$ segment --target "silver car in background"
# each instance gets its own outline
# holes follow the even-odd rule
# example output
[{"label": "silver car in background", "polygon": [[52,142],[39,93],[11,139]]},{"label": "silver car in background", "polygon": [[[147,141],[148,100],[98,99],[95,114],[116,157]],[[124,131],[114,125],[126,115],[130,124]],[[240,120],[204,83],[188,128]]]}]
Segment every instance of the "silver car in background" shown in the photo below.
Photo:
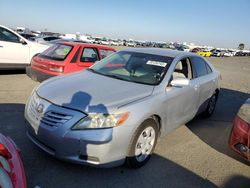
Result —
[{"label": "silver car in background", "polygon": [[33,91],[26,105],[25,116],[28,122],[27,127],[27,134],[31,141],[48,153],[60,159],[82,164],[107,167],[120,165],[125,162],[129,167],[136,168],[143,166],[149,159],[155,147],[158,138],[191,120],[196,114],[201,113],[207,117],[211,116],[214,111],[219,91],[219,72],[204,58],[193,53],[162,49],[139,48],[123,50],[113,54],[84,71],[65,76],[55,77],[44,82]]}]

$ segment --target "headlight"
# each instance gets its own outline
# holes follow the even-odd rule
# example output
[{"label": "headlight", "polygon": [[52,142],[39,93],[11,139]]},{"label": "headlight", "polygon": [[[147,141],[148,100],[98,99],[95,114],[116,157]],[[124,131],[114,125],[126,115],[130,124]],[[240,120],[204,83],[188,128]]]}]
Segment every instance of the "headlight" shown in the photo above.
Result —
[{"label": "headlight", "polygon": [[99,128],[108,128],[118,126],[125,122],[129,116],[129,112],[124,112],[126,113],[112,114],[99,114],[101,113],[94,114],[90,114],[86,117],[82,119],[76,124],[71,128],[74,130],[91,129],[94,128],[94,129]]}]

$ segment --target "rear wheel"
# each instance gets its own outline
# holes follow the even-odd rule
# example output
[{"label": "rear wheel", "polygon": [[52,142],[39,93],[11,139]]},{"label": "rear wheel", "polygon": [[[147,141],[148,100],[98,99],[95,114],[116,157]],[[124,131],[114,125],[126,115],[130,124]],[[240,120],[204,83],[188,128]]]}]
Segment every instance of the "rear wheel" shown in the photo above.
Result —
[{"label": "rear wheel", "polygon": [[126,159],[126,163],[128,167],[133,168],[137,168],[141,167],[147,163],[150,158],[152,153],[153,153],[155,146],[157,142],[158,134],[158,127],[156,121],[152,118],[150,118],[142,123],[141,125],[136,131],[132,139],[129,150],[128,156]]},{"label": "rear wheel", "polygon": [[214,93],[211,97],[208,102],[208,104],[205,111],[204,110],[204,114],[203,112],[204,117],[210,117],[213,113],[215,109],[216,105],[217,99],[218,94],[216,93]]}]

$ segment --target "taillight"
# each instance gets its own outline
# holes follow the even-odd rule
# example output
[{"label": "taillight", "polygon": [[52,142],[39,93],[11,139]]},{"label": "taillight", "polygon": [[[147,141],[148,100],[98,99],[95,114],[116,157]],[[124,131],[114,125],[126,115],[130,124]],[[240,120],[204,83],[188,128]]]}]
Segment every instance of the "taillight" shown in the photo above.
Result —
[{"label": "taillight", "polygon": [[249,124],[250,124],[250,104],[248,103],[244,103],[246,104],[243,104],[239,110],[237,115],[243,120]]},{"label": "taillight", "polygon": [[6,171],[4,169],[0,168],[0,178],[1,176],[0,183],[0,187],[9,188],[9,187],[13,187],[13,185],[10,177]]},{"label": "taillight", "polygon": [[1,156],[0,157],[0,166],[3,168],[9,173],[11,172],[11,168],[9,163],[8,163],[7,159]]},{"label": "taillight", "polygon": [[0,155],[4,156],[4,157],[9,159],[10,158],[12,157],[11,154],[3,144],[0,144]]},{"label": "taillight", "polygon": [[63,73],[62,72],[64,71],[64,67],[59,65],[49,64],[48,66],[48,70],[55,72]]},{"label": "taillight", "polygon": [[247,134],[248,133],[250,128],[250,124],[242,119],[241,117],[237,116],[236,116],[235,120],[235,124],[238,128],[239,129],[243,132]]}]

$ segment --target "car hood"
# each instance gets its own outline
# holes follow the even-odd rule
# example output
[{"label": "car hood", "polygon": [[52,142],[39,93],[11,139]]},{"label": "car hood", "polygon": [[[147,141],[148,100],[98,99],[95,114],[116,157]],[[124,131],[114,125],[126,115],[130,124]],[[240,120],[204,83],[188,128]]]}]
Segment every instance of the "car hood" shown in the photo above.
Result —
[{"label": "car hood", "polygon": [[101,75],[86,70],[84,71],[78,72],[70,75],[55,77],[44,82],[40,86],[37,90],[37,94],[41,97],[57,105],[77,110],[88,113],[95,112],[108,113],[112,112],[119,107],[143,98],[148,97],[152,93],[154,86],[140,84],[116,79]]}]

